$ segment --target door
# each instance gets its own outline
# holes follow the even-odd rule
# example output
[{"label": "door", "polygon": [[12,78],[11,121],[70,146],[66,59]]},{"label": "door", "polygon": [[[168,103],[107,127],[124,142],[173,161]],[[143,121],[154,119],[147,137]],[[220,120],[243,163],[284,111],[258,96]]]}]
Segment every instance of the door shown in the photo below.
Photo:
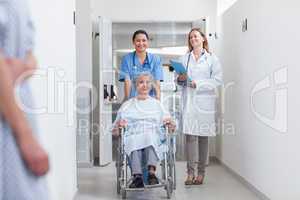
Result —
[{"label": "door", "polygon": [[112,124],[112,105],[109,101],[104,101],[105,95],[105,89],[109,93],[110,87],[113,83],[112,78],[113,80],[112,65],[112,24],[110,20],[103,17],[98,17],[99,31],[99,100],[98,98],[99,106],[99,131],[99,165],[101,166],[109,164],[112,160],[112,136],[110,131]]}]

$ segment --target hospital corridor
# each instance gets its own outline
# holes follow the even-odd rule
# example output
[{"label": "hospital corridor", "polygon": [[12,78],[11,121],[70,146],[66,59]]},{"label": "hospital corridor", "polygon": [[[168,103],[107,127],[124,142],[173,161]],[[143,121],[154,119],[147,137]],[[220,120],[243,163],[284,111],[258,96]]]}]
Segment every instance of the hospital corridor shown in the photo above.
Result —
[{"label": "hospital corridor", "polygon": [[[248,186],[241,180],[219,164],[217,163],[212,163],[208,169],[207,176],[208,178],[205,184],[199,188],[198,186],[184,186],[185,172],[179,170],[177,179],[178,183],[178,186],[171,199],[185,199],[196,200],[200,198],[209,200],[230,199],[237,200],[241,199],[250,200],[258,200],[262,197],[260,197],[248,188]],[[121,199],[114,189],[116,188],[115,173],[115,169],[113,164],[110,164],[109,166],[102,170],[96,168],[80,169],[79,186],[79,191],[74,200],[91,200],[98,199],[102,200],[115,199]],[[166,195],[164,190],[157,188],[158,189],[149,190],[145,192],[136,192],[128,193],[128,199],[138,199],[142,200],[159,199],[166,199]],[[185,168],[184,163],[182,162],[178,162],[178,168],[181,169]]]},{"label": "hospital corridor", "polygon": [[[31,127],[39,132],[39,141],[49,157],[49,172],[37,178],[41,184],[45,184],[49,200],[158,200],[163,199],[186,200],[300,200],[300,194],[300,133],[299,113],[300,92],[299,40],[300,2],[296,0],[141,0],[43,0],[13,0],[28,2],[30,13],[33,22],[22,24],[34,29],[34,33],[27,30],[34,37],[33,50],[39,66],[25,85],[31,88],[34,104],[23,100],[29,93],[16,83],[16,98],[23,111],[37,118]],[[11,188],[14,183],[5,170],[13,169],[6,165],[5,154],[9,155],[6,142],[0,141],[0,200],[23,200],[18,198],[6,199],[9,192],[17,191],[23,180]],[[7,21],[5,4],[0,1],[0,61],[6,45],[1,39],[9,34],[16,36],[13,32],[4,32],[4,27],[16,23]],[[0,95],[0,134],[10,127],[2,126],[2,101]],[[26,161],[20,164],[34,170],[27,162],[20,144],[21,156]],[[33,197],[24,195],[24,200],[43,200]],[[23,44],[30,42],[21,37]]]}]

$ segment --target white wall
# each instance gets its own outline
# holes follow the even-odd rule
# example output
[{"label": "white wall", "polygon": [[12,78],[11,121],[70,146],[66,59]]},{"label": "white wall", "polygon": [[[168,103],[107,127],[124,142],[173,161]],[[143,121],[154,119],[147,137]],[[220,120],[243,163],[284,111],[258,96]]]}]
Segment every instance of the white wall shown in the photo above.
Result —
[{"label": "white wall", "polygon": [[[52,200],[69,200],[73,198],[77,189],[76,176],[76,140],[75,133],[76,117],[74,113],[72,100],[74,100],[71,89],[67,89],[67,82],[74,84],[76,79],[75,56],[75,27],[73,24],[73,12],[75,9],[75,0],[48,0],[44,1],[34,0],[30,0],[31,8],[35,25],[37,31],[36,36],[36,48],[35,52],[39,62],[39,68],[45,70],[52,68],[55,73],[55,83],[46,83],[50,80],[50,76],[36,77],[33,79],[32,84],[36,101],[37,107],[44,107],[48,110],[42,114],[37,116],[38,127],[45,145],[50,157],[51,169],[47,177],[47,181],[50,189],[50,196]],[[64,72],[63,78],[59,78],[57,72],[58,68]],[[65,87],[57,94],[60,83]],[[55,93],[51,93],[54,87]]]},{"label": "white wall", "polygon": [[76,2],[76,40],[77,44],[76,44],[78,48],[76,50],[76,60],[78,68],[77,69],[77,81],[92,81],[92,32],[91,5],[90,0],[75,0]]},{"label": "white wall", "polygon": [[[219,159],[249,182],[268,197],[273,200],[300,200],[300,192],[299,188],[300,182],[300,157],[299,112],[300,108],[299,79],[300,70],[299,65],[299,49],[300,41],[299,36],[300,29],[298,25],[300,17],[298,10],[300,6],[299,1],[245,0],[240,0],[220,17],[219,33],[220,32],[219,55],[224,67],[225,84],[233,80],[235,85],[227,90],[224,116],[226,124],[233,123],[235,127],[235,135],[225,135],[218,140],[218,144],[222,146],[218,150]],[[279,104],[277,111],[284,108],[286,104],[275,100],[274,96],[281,87],[283,93],[288,87],[287,104],[287,130],[282,133],[278,129],[269,127],[284,124],[285,119],[278,120],[275,124],[263,122],[261,118],[255,117],[254,112],[272,119],[276,113],[275,104]],[[254,98],[254,111],[251,107],[250,101],[251,91],[258,82],[270,75],[271,87],[256,94]],[[274,85],[274,72],[283,67],[288,67],[288,84]],[[243,33],[241,29],[241,22],[244,17],[248,17],[248,31]],[[278,118],[285,116],[283,111]]]},{"label": "white wall", "polygon": [[[76,76],[78,85],[87,83],[92,84],[92,32],[91,5],[90,0],[76,0],[76,60],[77,72]],[[77,113],[78,126],[85,126],[82,128],[78,127],[77,146],[77,158],[78,163],[83,164],[90,164],[91,158],[89,146],[90,140],[89,141],[90,128],[90,124],[85,122],[90,120],[91,116],[89,113]],[[89,108],[91,100],[90,93],[91,89],[87,87],[79,87],[77,91],[77,101],[78,107],[84,109]]]},{"label": "white wall", "polygon": [[[208,33],[215,33],[216,22],[217,4],[217,0],[184,0],[186,1],[178,0],[162,0],[164,1],[157,0],[147,1],[135,0],[125,1],[113,0],[109,1],[101,0],[91,0],[91,5],[94,15],[99,15],[104,16],[111,19],[113,22],[118,21],[124,22],[125,21],[192,21],[200,19],[207,17],[209,22]],[[214,40],[210,41],[212,49],[215,47]]]},{"label": "white wall", "polygon": [[122,1],[114,0],[110,1],[100,0],[92,0],[92,8],[96,14],[100,14],[103,16],[111,18],[112,21],[192,21],[206,16],[210,16],[215,19],[216,8],[217,8],[216,0],[189,0],[185,1],[177,0],[166,0],[162,1],[158,0],[148,1],[133,0],[129,1]]},{"label": "white wall", "polygon": [[239,0],[217,0],[217,12],[218,16],[222,14],[233,5]]}]

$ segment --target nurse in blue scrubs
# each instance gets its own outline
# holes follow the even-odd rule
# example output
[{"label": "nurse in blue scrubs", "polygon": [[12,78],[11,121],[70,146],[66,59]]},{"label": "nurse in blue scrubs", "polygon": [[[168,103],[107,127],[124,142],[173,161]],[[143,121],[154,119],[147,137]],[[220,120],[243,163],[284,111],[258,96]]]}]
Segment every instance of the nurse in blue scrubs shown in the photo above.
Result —
[{"label": "nurse in blue scrubs", "polygon": [[160,82],[163,81],[163,71],[160,57],[156,55],[147,52],[147,48],[149,47],[149,36],[146,31],[142,30],[138,30],[133,33],[132,41],[135,49],[136,50],[124,56],[122,59],[120,70],[119,81],[124,82],[124,86],[125,100],[129,99],[129,98],[137,96],[137,92],[135,86],[133,82],[140,73],[146,71],[151,73],[154,79],[154,84],[152,89],[150,90],[149,95],[156,98],[156,99],[160,100]]}]

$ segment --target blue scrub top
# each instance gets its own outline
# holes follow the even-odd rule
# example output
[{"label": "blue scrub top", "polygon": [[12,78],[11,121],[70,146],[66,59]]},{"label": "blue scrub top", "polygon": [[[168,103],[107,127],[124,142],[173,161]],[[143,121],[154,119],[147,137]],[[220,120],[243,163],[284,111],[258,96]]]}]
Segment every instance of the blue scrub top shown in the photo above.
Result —
[{"label": "blue scrub top", "polygon": [[[119,77],[119,81],[124,82],[125,80],[129,80],[133,81],[141,72],[147,72],[151,73],[155,81],[160,80],[158,81],[163,81],[163,70],[160,57],[156,55],[147,52],[147,56],[144,63],[142,65],[139,61],[138,57],[135,52],[131,52],[123,57],[122,60],[121,64]],[[135,84],[132,84],[129,98],[137,96],[137,92],[136,89]],[[154,88],[150,91],[149,95],[153,97],[155,97],[155,92]]]}]

